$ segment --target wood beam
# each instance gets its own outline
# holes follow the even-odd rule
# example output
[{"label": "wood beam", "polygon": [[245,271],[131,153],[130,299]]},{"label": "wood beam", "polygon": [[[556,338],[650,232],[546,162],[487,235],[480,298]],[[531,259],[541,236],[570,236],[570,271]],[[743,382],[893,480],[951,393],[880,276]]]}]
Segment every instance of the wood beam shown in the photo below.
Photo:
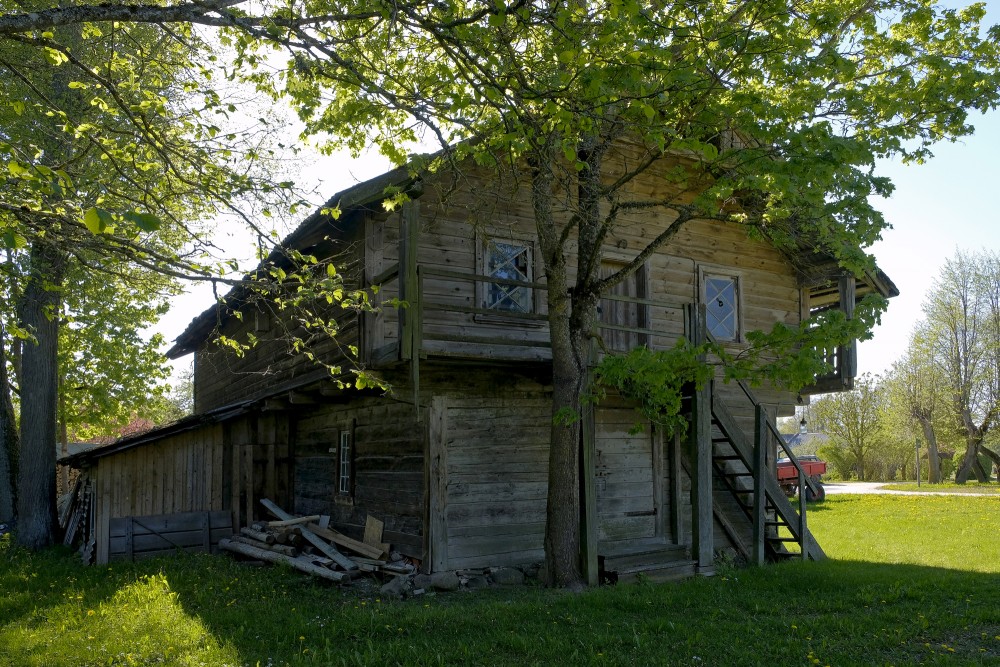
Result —
[{"label": "wood beam", "polygon": [[293,405],[314,405],[319,403],[319,400],[311,393],[307,393],[299,391],[288,391],[287,398],[288,402]]}]

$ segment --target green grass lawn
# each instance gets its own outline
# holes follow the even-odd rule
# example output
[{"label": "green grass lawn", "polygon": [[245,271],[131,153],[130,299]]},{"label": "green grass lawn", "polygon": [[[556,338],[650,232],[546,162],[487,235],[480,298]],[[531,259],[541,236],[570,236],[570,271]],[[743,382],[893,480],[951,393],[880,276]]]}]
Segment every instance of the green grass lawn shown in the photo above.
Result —
[{"label": "green grass lawn", "polygon": [[825,665],[1000,664],[1000,551],[1000,499],[971,497],[839,496],[818,505],[810,515],[811,525],[832,560],[821,563],[791,563],[756,569],[723,569],[718,576],[662,585],[644,583],[596,589],[579,594],[528,588],[423,596],[397,603],[316,582],[289,570],[251,568],[222,557],[199,556],[86,568],[61,549],[31,556],[0,541],[0,665],[48,667],[102,665],[458,665]]}]

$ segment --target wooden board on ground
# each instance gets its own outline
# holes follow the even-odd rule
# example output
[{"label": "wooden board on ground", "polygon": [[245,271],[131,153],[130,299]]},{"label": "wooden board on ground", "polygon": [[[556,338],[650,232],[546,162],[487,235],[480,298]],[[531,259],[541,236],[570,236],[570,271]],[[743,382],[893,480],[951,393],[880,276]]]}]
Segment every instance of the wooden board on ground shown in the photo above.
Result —
[{"label": "wooden board on ground", "polygon": [[110,560],[142,558],[186,552],[208,552],[217,550],[220,540],[233,536],[232,514],[227,511],[191,512],[132,517],[114,518],[110,520],[108,555]]},{"label": "wooden board on ground", "polygon": [[[346,570],[354,570],[358,569],[356,564],[337,550],[334,546],[324,541],[314,533],[307,529],[301,528],[302,537],[328,557],[335,561],[339,565]],[[264,498],[259,502],[270,512],[281,520],[289,520],[295,518],[268,499]]]},{"label": "wooden board on ground", "polygon": [[363,543],[348,537],[331,529],[321,527],[316,524],[308,524],[307,528],[319,536],[336,544],[342,546],[366,557],[377,560],[383,557],[387,550],[387,545],[383,545],[375,546]]},{"label": "wooden board on ground", "polygon": [[388,552],[390,545],[382,542],[384,529],[384,522],[369,515],[366,518],[365,530],[363,540],[364,544],[374,547],[384,552]]}]

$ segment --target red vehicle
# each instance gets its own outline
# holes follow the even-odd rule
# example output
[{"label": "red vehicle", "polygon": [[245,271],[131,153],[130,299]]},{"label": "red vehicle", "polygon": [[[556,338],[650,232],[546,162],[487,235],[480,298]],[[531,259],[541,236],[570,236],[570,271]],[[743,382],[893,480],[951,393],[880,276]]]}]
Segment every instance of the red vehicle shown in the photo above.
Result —
[{"label": "red vehicle", "polygon": [[[816,486],[816,492],[807,484],[805,490],[807,502],[820,501],[825,498],[825,492],[822,482],[822,475],[826,472],[827,464],[814,455],[800,455],[797,459],[805,475]],[[782,458],[777,461],[777,480],[788,497],[795,496],[798,491],[798,471],[789,458]]]}]

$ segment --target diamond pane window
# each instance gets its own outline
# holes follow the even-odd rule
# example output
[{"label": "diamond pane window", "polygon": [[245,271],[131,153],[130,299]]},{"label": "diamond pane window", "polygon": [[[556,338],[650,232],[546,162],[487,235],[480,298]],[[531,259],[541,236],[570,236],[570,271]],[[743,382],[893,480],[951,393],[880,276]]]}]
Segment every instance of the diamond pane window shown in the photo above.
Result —
[{"label": "diamond pane window", "polygon": [[[531,246],[521,243],[490,240],[486,248],[486,275],[493,278],[530,282],[532,278]],[[500,311],[528,313],[533,312],[532,290],[524,286],[487,283],[485,308]]]},{"label": "diamond pane window", "polygon": [[738,317],[738,294],[736,278],[728,276],[705,276],[705,297],[707,326],[709,331],[718,341],[737,341],[739,332]]}]

